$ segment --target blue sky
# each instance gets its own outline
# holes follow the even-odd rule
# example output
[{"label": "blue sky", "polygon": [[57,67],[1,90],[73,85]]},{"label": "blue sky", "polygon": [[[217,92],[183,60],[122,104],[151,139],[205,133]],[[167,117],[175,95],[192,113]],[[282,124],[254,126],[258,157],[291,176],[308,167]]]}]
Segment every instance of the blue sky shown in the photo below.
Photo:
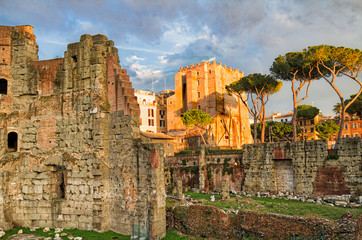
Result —
[{"label": "blue sky", "polygon": [[[68,43],[79,41],[81,34],[103,34],[114,41],[119,50],[121,67],[127,69],[135,89],[151,90],[152,72],[154,79],[154,91],[159,92],[165,88],[174,89],[174,75],[179,68],[206,60],[215,60],[230,67],[239,69],[246,74],[258,72],[267,74],[274,59],[279,55],[292,51],[300,51],[308,46],[324,44],[362,49],[362,1],[358,0],[199,0],[61,0],[0,0],[0,25],[33,25],[39,47],[39,59],[49,59],[63,56]],[[330,115],[338,97],[323,80],[312,83],[310,95],[302,104],[312,104],[321,109],[323,113]],[[273,96],[267,107],[267,113],[276,112],[288,113],[292,109],[290,84],[285,82],[282,90]],[[347,78],[338,84],[346,97],[357,92],[357,85]]]}]

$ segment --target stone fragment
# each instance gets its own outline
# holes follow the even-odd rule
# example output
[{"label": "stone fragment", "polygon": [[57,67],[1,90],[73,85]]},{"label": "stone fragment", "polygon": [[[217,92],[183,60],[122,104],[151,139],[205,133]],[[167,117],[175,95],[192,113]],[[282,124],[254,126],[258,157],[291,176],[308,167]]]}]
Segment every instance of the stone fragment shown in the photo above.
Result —
[{"label": "stone fragment", "polygon": [[49,232],[51,230],[49,229],[51,228],[47,227],[43,229],[43,232]]},{"label": "stone fragment", "polygon": [[210,201],[213,202],[215,201],[215,196],[213,195],[210,196]]},{"label": "stone fragment", "polygon": [[222,198],[223,200],[228,199],[230,198],[229,191],[229,183],[227,182],[223,182],[222,185]]},{"label": "stone fragment", "polygon": [[22,234],[23,232],[23,230],[21,228],[18,232],[18,234]]},{"label": "stone fragment", "polygon": [[184,197],[182,190],[182,180],[178,180],[177,183],[176,189],[177,189],[176,197],[179,199],[183,199]]}]

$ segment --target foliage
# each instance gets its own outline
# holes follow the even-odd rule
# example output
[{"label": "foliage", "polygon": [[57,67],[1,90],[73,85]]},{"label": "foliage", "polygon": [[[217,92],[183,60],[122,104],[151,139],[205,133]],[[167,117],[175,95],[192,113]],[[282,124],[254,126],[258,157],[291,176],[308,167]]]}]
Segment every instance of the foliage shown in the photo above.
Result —
[{"label": "foliage", "polygon": [[336,122],[332,120],[329,120],[322,123],[318,123],[316,126],[316,129],[318,137],[322,139],[328,139],[332,137],[333,135],[339,131],[339,126]]},{"label": "foliage", "polygon": [[199,167],[197,166],[190,166],[188,167],[180,167],[180,170],[182,170],[186,172],[191,172],[193,174],[198,174],[199,172]]},{"label": "foliage", "polygon": [[209,155],[217,155],[221,154],[219,155],[226,154],[242,154],[242,150],[240,149],[208,149],[209,153],[206,154]]},{"label": "foliage", "polygon": [[[292,81],[293,107],[293,115],[292,119],[293,135],[293,141],[297,141],[297,123],[296,125],[298,108],[297,107],[298,103],[302,101],[308,97],[309,88],[312,81],[319,79],[321,77],[320,73],[316,67],[316,60],[312,58],[308,55],[306,49],[302,52],[288,52],[283,56],[281,55],[275,59],[270,69],[271,73],[277,78],[286,81]],[[306,91],[304,97],[298,99],[299,95],[301,91],[306,84]],[[295,86],[297,82],[300,85]]]},{"label": "foliage", "polygon": [[[271,134],[272,132],[272,141],[278,141],[284,139],[292,139],[293,135],[293,131],[292,126],[290,123],[281,122],[277,122],[271,121],[272,122],[267,122],[266,126],[266,130],[267,129],[271,128],[271,132],[266,131],[266,140],[269,141],[270,132]],[[261,129],[261,125],[259,123],[257,126],[257,130],[258,138],[260,138]],[[302,131],[298,125],[296,129],[297,130],[297,134],[298,134]],[[251,127],[252,131],[253,133],[253,127]]]},{"label": "foliage", "polygon": [[[254,73],[242,78],[238,81],[232,83],[226,87],[227,91],[231,94],[235,94],[243,103],[253,117],[256,123],[258,119],[262,124],[264,127],[265,119],[265,106],[269,100],[269,96],[279,91],[282,86],[282,82],[277,80],[272,76],[268,75],[264,75],[259,73]],[[264,132],[265,128],[262,127],[261,137],[261,141],[264,142]],[[248,99],[252,103],[250,107],[247,103]],[[244,92],[248,96],[244,100]],[[254,142],[256,142],[256,134],[254,134]]]},{"label": "foliage", "polygon": [[207,113],[197,109],[193,109],[193,110],[186,111],[185,113],[181,114],[181,117],[184,125],[188,127],[202,127],[208,125],[212,123],[214,119]]},{"label": "foliage", "polygon": [[195,109],[187,111],[185,113],[181,114],[181,118],[183,122],[183,124],[187,127],[196,127],[199,133],[199,134],[203,141],[205,145],[206,148],[207,146],[207,144],[200,130],[201,129],[205,126],[209,125],[210,124],[214,121],[214,118],[207,113],[202,111],[198,109]]},{"label": "foliage", "polygon": [[[342,137],[342,131],[344,123],[345,112],[357,99],[361,95],[362,91],[362,81],[358,80],[358,75],[362,70],[362,51],[358,49],[354,49],[342,47],[338,47],[326,45],[315,46],[309,47],[307,51],[310,59],[312,59],[317,62],[317,68],[323,79],[325,79],[332,88],[336,93],[340,100],[340,109],[339,113],[340,117],[340,128],[338,134],[338,139]],[[359,85],[359,89],[357,93],[354,98],[347,103],[345,103],[344,98],[341,93],[338,87],[336,86],[335,81],[339,76],[345,76],[350,79],[354,81]],[[345,81],[346,78],[340,78]]]},{"label": "foliage", "polygon": [[184,165],[184,167],[187,163],[186,159],[182,159],[182,165]]},{"label": "foliage", "polygon": [[[350,106],[346,111],[349,115],[353,115],[355,114],[360,117],[362,117],[362,94],[358,96],[358,97]],[[339,114],[341,109],[341,104],[339,103],[337,103],[334,107],[333,111],[337,114]],[[350,96],[350,98],[344,101],[346,105],[356,97],[356,94],[354,94]]]},{"label": "foliage", "polygon": [[[92,240],[105,240],[112,239],[125,240],[129,240],[131,236],[126,236],[110,231],[101,233],[93,231],[89,231],[74,229],[64,229],[62,232],[70,234],[75,237],[82,237],[83,239]],[[43,232],[43,229],[40,228],[33,232],[28,228],[21,228],[20,227],[13,229],[5,232],[7,233],[0,239],[6,239],[10,236],[18,233],[19,230],[22,229],[24,234],[31,234],[39,236],[49,237],[54,238],[56,233],[55,234],[54,229],[50,229],[52,230],[48,232]],[[63,239],[68,239],[68,236],[63,236],[65,237],[60,237]]]},{"label": "foliage", "polygon": [[298,109],[297,116],[297,118],[302,118],[309,119],[313,118],[319,114],[320,110],[317,108],[313,106],[309,105],[300,105],[296,108]]},{"label": "foliage", "polygon": [[334,160],[338,160],[339,159],[339,155],[337,154],[329,154],[326,159],[328,160],[333,159]]}]

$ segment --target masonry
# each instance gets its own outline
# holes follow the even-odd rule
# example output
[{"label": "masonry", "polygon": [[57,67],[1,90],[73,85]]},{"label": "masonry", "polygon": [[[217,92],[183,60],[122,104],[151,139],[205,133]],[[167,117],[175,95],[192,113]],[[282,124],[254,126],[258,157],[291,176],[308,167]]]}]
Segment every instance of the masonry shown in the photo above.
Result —
[{"label": "masonry", "polygon": [[154,239],[165,236],[165,195],[163,171],[163,146],[158,144],[142,143],[139,131],[139,108],[127,71],[119,66],[118,52],[113,42],[102,35],[82,35],[79,42],[69,44],[63,58],[42,61],[38,61],[37,48],[32,26],[20,26],[14,27],[0,26],[0,49],[1,53],[0,78],[1,93],[0,98],[0,228],[8,229],[14,226],[33,227],[60,227],[104,231],[113,230],[120,233],[130,235],[132,231],[132,224],[144,225],[148,224],[151,235]]},{"label": "masonry", "polygon": [[201,154],[181,155],[173,157],[167,157],[165,172],[166,185],[181,179],[185,187],[192,188],[199,188],[204,191],[220,191],[222,182],[228,182],[230,190],[238,192],[242,191],[255,194],[259,192],[266,192],[274,194],[285,193],[308,196],[345,195],[351,195],[355,200],[362,195],[362,166],[361,137],[338,140],[337,149],[328,149],[328,143],[324,140],[299,141],[295,143],[286,142],[253,144],[243,145],[243,149],[238,153]]},{"label": "masonry", "polygon": [[357,197],[362,195],[362,185],[360,184],[362,179],[362,155],[361,148],[362,142],[360,137],[355,138],[340,139],[337,143],[337,149],[328,150],[327,140],[307,141],[299,141],[295,143],[285,142],[266,144],[244,145],[242,161],[245,173],[245,179],[243,190],[247,192],[271,192],[275,193],[282,192],[287,192],[302,195],[341,195],[345,194]]}]

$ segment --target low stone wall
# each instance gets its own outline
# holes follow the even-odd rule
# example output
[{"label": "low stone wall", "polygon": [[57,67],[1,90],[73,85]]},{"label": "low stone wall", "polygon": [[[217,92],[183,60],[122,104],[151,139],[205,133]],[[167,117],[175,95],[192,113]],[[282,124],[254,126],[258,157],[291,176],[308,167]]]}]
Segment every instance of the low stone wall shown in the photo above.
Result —
[{"label": "low stone wall", "polygon": [[252,144],[243,146],[243,152],[242,163],[244,167],[245,175],[245,182],[243,186],[243,191],[253,193],[260,192],[285,193],[287,192],[299,195],[336,195],[349,194],[356,198],[362,195],[362,188],[360,183],[362,178],[362,154],[361,149],[362,141],[360,137],[343,139],[339,140],[336,148],[332,154],[328,149],[327,141],[323,140],[313,141],[301,141],[294,143],[286,142],[274,143]]},{"label": "low stone wall", "polygon": [[231,191],[240,192],[242,188],[244,175],[244,169],[241,163],[241,154],[230,153],[228,154],[206,154],[203,151],[199,154],[184,156],[175,156],[166,158],[165,168],[166,178],[165,182],[170,186],[178,180],[182,180],[183,186],[187,188],[198,188],[202,191],[221,191],[222,185],[223,182],[227,182]]},{"label": "low stone wall", "polygon": [[259,213],[247,211],[239,211],[237,214],[227,213],[215,207],[200,205],[193,205],[189,206],[178,206],[173,209],[169,207],[167,214],[168,229],[174,229],[186,234],[204,237],[209,237],[225,239],[234,238],[241,238],[246,234],[250,234],[261,237],[264,239],[292,239],[294,233],[296,238],[315,237],[320,236],[324,232],[325,239],[339,239],[358,240],[361,233],[359,229],[361,225],[361,215],[354,220],[351,215],[345,214],[340,220],[332,221],[320,218],[300,217],[296,217],[270,213]]}]

